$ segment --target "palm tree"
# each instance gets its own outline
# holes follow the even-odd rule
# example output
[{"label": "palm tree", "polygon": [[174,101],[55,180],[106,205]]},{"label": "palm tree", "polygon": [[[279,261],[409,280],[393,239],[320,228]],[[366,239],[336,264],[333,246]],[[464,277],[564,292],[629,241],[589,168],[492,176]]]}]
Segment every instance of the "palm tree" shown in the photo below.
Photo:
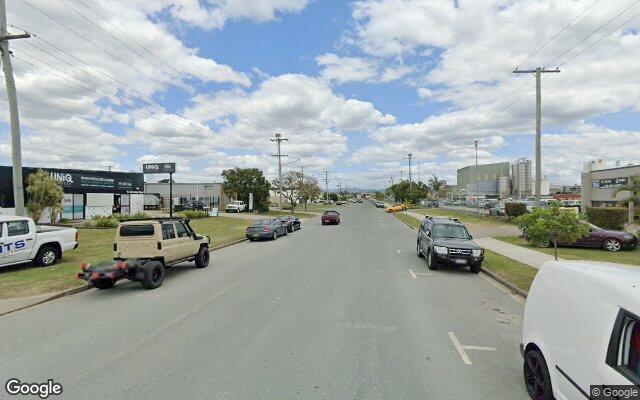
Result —
[{"label": "palm tree", "polygon": [[438,179],[438,177],[434,174],[432,178],[429,179],[429,186],[436,197],[437,197],[441,190],[443,188],[446,186],[446,182],[447,181]]}]

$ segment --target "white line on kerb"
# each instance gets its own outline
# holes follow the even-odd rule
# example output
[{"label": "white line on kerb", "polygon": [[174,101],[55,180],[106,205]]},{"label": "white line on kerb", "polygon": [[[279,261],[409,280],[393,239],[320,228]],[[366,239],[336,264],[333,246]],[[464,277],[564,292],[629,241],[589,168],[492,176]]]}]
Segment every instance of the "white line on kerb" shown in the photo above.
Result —
[{"label": "white line on kerb", "polygon": [[465,365],[471,365],[472,363],[470,359],[463,346],[462,346],[453,332],[448,332],[448,334],[455,347],[463,361]]},{"label": "white line on kerb", "polygon": [[417,277],[415,273],[414,273],[412,269],[407,270],[409,271],[412,277],[412,278],[416,279]]}]

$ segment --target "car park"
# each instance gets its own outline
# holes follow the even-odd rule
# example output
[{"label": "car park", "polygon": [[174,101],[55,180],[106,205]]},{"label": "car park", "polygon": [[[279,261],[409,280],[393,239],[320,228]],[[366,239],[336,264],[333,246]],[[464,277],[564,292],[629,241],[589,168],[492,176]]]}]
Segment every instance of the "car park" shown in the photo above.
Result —
[{"label": "car park", "polygon": [[287,226],[281,222],[279,218],[274,218],[272,219],[260,219],[253,221],[252,225],[246,229],[246,237],[251,241],[262,239],[269,239],[276,240],[278,237],[287,235]]},{"label": "car park", "polygon": [[86,263],[81,266],[81,272],[77,274],[77,278],[85,280],[89,285],[99,289],[107,289],[113,287],[116,282],[121,279],[127,279],[140,282],[145,289],[155,289],[162,285],[165,275],[165,269],[179,263],[194,261],[197,268],[204,268],[208,266],[210,257],[209,248],[211,241],[210,237],[196,234],[190,226],[188,219],[172,218],[159,218],[157,219],[141,219],[122,222],[117,226],[115,241],[113,245],[114,262],[101,263],[94,266]]},{"label": "car park", "polygon": [[338,211],[334,210],[328,210],[323,213],[321,217],[321,221],[322,225],[335,224],[339,224],[340,222],[340,214]]},{"label": "car park", "polygon": [[427,216],[422,222],[417,234],[416,251],[419,258],[426,258],[428,270],[437,270],[439,265],[443,265],[463,267],[468,267],[471,272],[476,273],[480,272],[482,263],[484,259],[484,252],[483,248],[472,241],[472,237],[464,225],[454,218],[440,218]]},{"label": "car park", "polygon": [[620,385],[631,388],[640,386],[640,297],[637,292],[640,285],[640,269],[617,264],[582,261],[552,261],[545,264],[538,272],[532,284],[526,301],[520,350],[523,356],[523,377],[527,391],[532,399],[559,399],[570,400],[598,398],[629,398],[633,397],[591,396],[596,393],[593,387],[600,391]]},{"label": "car park", "polygon": [[74,228],[50,226],[37,226],[33,219],[27,217],[7,216],[0,216],[0,267],[31,262],[43,267],[54,265],[62,257],[65,252],[78,247],[78,231]]},{"label": "car park", "polygon": [[277,218],[279,219],[282,224],[284,224],[288,232],[293,232],[297,230],[301,229],[301,222],[298,217],[292,216],[278,216]]},{"label": "car park", "polygon": [[387,207],[385,210],[385,212],[390,213],[407,210],[407,207],[403,204],[397,204]]}]

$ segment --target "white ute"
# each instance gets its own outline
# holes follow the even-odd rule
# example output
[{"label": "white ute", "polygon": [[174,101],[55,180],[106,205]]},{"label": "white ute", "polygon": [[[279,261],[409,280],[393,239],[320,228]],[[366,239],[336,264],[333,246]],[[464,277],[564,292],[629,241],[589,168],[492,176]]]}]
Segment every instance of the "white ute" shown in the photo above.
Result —
[{"label": "white ute", "polygon": [[521,349],[524,357],[523,369],[525,385],[531,398],[546,400],[558,400],[620,398],[624,397],[600,397],[612,391],[614,385],[625,385],[632,388],[640,386],[640,268],[604,262],[571,261],[547,262],[537,274],[530,289],[525,308]]},{"label": "white ute", "polygon": [[235,200],[237,201],[232,201],[228,204],[227,204],[225,208],[225,212],[234,212],[238,213],[240,212],[244,212],[246,207],[245,203],[243,201]]},{"label": "white ute", "polygon": [[9,216],[0,216],[0,267],[28,262],[33,262],[41,266],[49,266],[54,264],[61,258],[63,253],[69,250],[77,248],[77,229],[51,226],[36,226],[32,218]]}]

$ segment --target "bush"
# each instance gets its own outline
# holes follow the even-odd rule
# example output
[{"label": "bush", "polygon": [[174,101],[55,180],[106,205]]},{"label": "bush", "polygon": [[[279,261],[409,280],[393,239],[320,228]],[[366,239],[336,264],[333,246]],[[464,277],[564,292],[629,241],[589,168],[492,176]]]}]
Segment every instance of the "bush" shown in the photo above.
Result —
[{"label": "bush", "polygon": [[526,205],[525,203],[517,202],[507,202],[509,203],[505,203],[505,214],[509,217],[517,217],[521,215],[523,215],[527,213]]},{"label": "bush", "polygon": [[127,221],[137,219],[144,219],[149,218],[149,214],[141,211],[134,214],[128,215],[130,214],[123,214],[115,213],[111,216],[118,221],[122,222],[123,221]]},{"label": "bush", "polygon": [[620,207],[586,207],[586,217],[589,222],[604,229],[609,229],[622,230],[628,218],[628,209]]},{"label": "bush", "polygon": [[98,228],[114,228],[118,226],[119,221],[116,219],[112,217],[97,217],[99,218],[94,218],[95,222],[95,227]]},{"label": "bush", "polygon": [[198,219],[205,218],[209,216],[208,212],[204,211],[194,210],[185,210],[176,214],[177,217],[188,219]]}]

